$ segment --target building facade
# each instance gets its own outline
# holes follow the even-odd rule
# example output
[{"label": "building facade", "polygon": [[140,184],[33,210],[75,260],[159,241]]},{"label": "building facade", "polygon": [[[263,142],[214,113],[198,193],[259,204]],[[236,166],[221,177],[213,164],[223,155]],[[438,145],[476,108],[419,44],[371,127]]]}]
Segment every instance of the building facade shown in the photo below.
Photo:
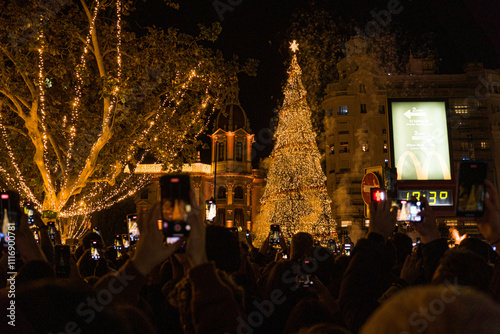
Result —
[{"label": "building facade", "polygon": [[[388,110],[390,101],[394,99],[423,100],[428,99],[445,100],[447,107],[448,131],[453,179],[456,181],[459,162],[465,160],[487,160],[489,167],[489,178],[498,188],[500,148],[500,70],[487,70],[480,64],[468,64],[462,74],[438,74],[435,61],[431,59],[417,59],[410,55],[406,74],[382,73],[377,65],[366,53],[366,44],[360,39],[353,38],[346,44],[351,54],[338,63],[339,80],[327,86],[327,94],[322,105],[325,112],[326,142],[327,146],[326,165],[328,191],[333,200],[332,207],[334,215],[340,226],[346,227],[355,223],[365,226],[364,205],[361,195],[361,182],[365,168],[372,166],[391,166],[391,140],[389,130]],[[460,227],[464,232],[476,224],[472,222],[457,222],[449,213],[441,215],[440,220]]]},{"label": "building facade", "polygon": [[[214,130],[211,136],[211,164],[204,164],[198,159],[197,163],[183,165],[182,172],[190,174],[192,185],[199,208],[205,208],[205,201],[211,199],[215,200],[217,207],[217,215],[213,223],[228,227],[239,227],[250,230],[252,229],[252,221],[259,211],[261,194],[264,180],[258,169],[252,169],[251,156],[253,137],[246,114],[241,106],[236,93],[231,102],[226,105],[225,109],[219,112],[215,121]],[[137,211],[147,211],[153,203],[160,200],[159,177],[167,173],[158,165],[140,165],[135,169],[136,174],[146,173],[155,174],[155,180],[136,195],[135,200],[137,207]],[[216,175],[216,181],[214,184],[214,175]],[[201,211],[205,214],[205,210]]]}]

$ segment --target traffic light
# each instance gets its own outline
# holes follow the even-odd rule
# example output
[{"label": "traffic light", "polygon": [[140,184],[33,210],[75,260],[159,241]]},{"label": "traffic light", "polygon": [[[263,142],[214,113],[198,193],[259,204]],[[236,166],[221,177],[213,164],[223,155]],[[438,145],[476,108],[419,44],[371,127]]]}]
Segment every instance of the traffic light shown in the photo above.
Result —
[{"label": "traffic light", "polygon": [[386,167],[385,170],[385,176],[384,181],[387,192],[388,197],[391,198],[396,199],[397,197],[398,192],[397,183],[397,169],[392,167]]}]

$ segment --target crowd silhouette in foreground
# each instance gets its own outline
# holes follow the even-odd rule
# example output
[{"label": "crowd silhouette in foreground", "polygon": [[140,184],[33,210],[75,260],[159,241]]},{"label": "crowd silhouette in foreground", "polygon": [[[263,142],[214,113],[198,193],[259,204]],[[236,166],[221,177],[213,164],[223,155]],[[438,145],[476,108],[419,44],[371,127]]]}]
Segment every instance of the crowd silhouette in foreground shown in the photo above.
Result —
[{"label": "crowd silhouette in foreground", "polygon": [[[195,209],[189,216],[191,230],[188,238],[171,245],[164,244],[164,236],[157,223],[162,211],[159,202],[139,219],[140,237],[133,251],[121,255],[112,247],[99,249],[98,260],[90,249],[94,242],[103,243],[101,237],[93,232],[86,233],[81,245],[71,256],[71,269],[67,278],[58,277],[52,243],[41,219],[34,220],[40,230],[40,244],[36,242],[23,215],[15,238],[18,255],[15,280],[10,279],[5,249],[0,265],[2,288],[0,295],[1,314],[8,309],[12,299],[8,297],[10,284],[15,284],[15,327],[11,326],[6,311],[0,322],[0,333],[308,333],[359,333],[368,334],[437,333],[442,334],[465,333],[500,333],[500,264],[498,255],[500,240],[500,202],[493,184],[486,180],[485,215],[476,222],[486,241],[467,237],[458,247],[449,248],[447,240],[441,238],[432,209],[423,198],[422,222],[412,225],[422,238],[420,246],[412,247],[412,240],[404,233],[395,233],[396,217],[389,201],[371,203],[369,231],[366,237],[358,241],[349,256],[336,254],[326,247],[316,246],[312,235],[301,232],[292,236],[289,247],[282,237],[280,247],[273,247],[267,239],[258,250],[253,246],[251,238],[242,243],[229,229],[218,226],[206,226]],[[176,252],[186,240],[185,253]]]}]

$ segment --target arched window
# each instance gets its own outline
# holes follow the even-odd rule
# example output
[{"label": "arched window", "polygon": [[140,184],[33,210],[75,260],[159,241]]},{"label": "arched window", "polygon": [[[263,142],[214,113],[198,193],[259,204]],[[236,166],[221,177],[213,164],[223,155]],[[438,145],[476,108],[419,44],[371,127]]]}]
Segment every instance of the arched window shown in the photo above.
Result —
[{"label": "arched window", "polygon": [[236,161],[243,161],[244,151],[243,147],[243,143],[241,142],[237,142],[236,145]]},{"label": "arched window", "polygon": [[225,157],[225,143],[221,142],[220,142],[218,143],[217,144],[217,161],[224,161]]},{"label": "arched window", "polygon": [[242,187],[240,186],[238,186],[234,188],[234,199],[243,199],[244,195],[244,191]]},{"label": "arched window", "polygon": [[359,87],[359,92],[362,93],[366,93],[366,89],[364,84],[360,84]]},{"label": "arched window", "polygon": [[239,208],[236,208],[234,211],[234,226],[239,227],[245,227],[244,213],[243,209]]},{"label": "arched window", "polygon": [[225,199],[226,197],[226,188],[222,186],[218,188],[217,194],[217,198],[220,199]]}]

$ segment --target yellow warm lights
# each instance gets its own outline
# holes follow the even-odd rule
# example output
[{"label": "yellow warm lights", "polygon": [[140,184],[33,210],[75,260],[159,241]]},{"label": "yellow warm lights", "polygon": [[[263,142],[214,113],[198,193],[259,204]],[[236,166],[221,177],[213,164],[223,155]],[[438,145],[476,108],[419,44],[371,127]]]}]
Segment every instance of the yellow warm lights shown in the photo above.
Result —
[{"label": "yellow warm lights", "polygon": [[[272,160],[270,166],[265,190],[261,200],[262,205],[261,212],[256,222],[256,232],[259,240],[268,236],[270,224],[279,224],[282,231],[286,237],[290,233],[305,232],[316,234],[328,234],[336,228],[331,217],[330,199],[327,194],[325,182],[326,178],[320,166],[320,154],[317,147],[311,120],[311,113],[306,100],[306,92],[301,81],[301,71],[294,53],[291,65],[288,71],[289,76],[284,93],[285,97],[279,116],[278,126],[274,137],[276,142],[271,156]],[[292,51],[296,52],[299,48],[295,41],[291,45]]]},{"label": "yellow warm lights", "polygon": [[[30,49],[36,62],[33,78],[27,78],[33,83],[33,105],[27,117],[31,121],[28,135],[35,148],[34,169],[42,178],[43,189],[35,193],[29,187],[36,182],[28,182],[32,176],[20,168],[21,158],[15,156],[7,132],[9,128],[2,120],[8,118],[0,113],[0,139],[9,163],[0,167],[0,174],[9,187],[18,189],[23,199],[30,200],[38,211],[48,209],[59,212],[64,238],[78,237],[88,228],[89,214],[109,207],[134,194],[150,182],[158,166],[144,172],[142,162],[153,146],[160,151],[155,166],[167,165],[182,155],[181,151],[206,128],[222,97],[218,94],[221,86],[215,86],[206,70],[213,65],[199,62],[175,72],[175,88],[169,87],[159,97],[159,108],[145,111],[130,137],[125,139],[119,156],[114,157],[112,162],[100,160],[113,138],[120,138],[114,126],[122,111],[128,108],[130,93],[126,76],[128,60],[123,54],[128,46],[122,31],[123,0],[116,0],[116,24],[105,28],[114,30],[112,38],[104,42],[96,37],[101,36],[100,26],[104,22],[97,17],[113,3],[96,0],[87,9],[85,1],[80,4],[86,11],[87,25],[79,38],[82,44],[74,44],[78,49],[70,79],[72,84],[64,88],[69,96],[67,101],[56,101],[58,82],[49,76],[56,61],[52,52],[50,25],[40,26],[44,29],[33,37],[37,41],[36,48]],[[88,78],[96,72],[106,80],[105,94],[92,102],[102,108],[100,115],[92,110],[94,118],[100,117],[99,124],[90,130],[96,132],[89,135],[89,127],[82,126],[87,114],[87,87],[95,82]],[[193,164],[188,169],[193,172],[210,173],[211,165]],[[53,127],[55,117],[49,113],[58,107],[59,123]],[[105,65],[103,71],[99,62],[106,54]],[[123,173],[132,168],[136,173]],[[95,142],[85,143],[90,138]],[[164,145],[158,149],[160,143]]]}]

